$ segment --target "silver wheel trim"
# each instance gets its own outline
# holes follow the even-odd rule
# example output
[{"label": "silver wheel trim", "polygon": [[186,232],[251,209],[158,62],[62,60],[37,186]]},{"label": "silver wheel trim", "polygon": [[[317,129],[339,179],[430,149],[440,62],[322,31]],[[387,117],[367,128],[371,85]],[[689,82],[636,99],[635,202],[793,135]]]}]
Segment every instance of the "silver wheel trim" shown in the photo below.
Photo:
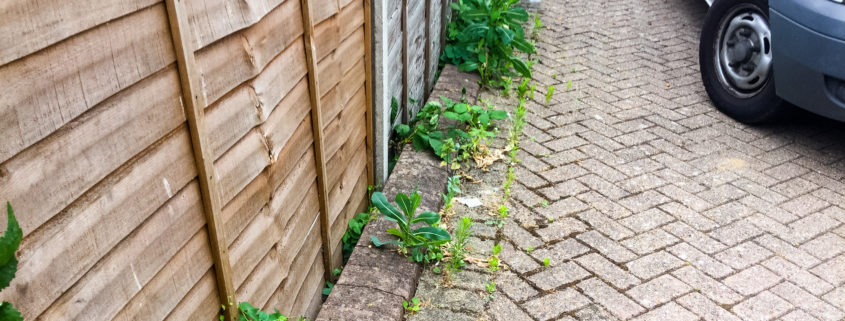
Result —
[{"label": "silver wheel trim", "polygon": [[[763,15],[756,6],[746,4],[732,8],[730,12],[722,18],[714,43],[714,64],[720,84],[732,95],[738,98],[747,98],[752,97],[761,91],[768,81],[772,61],[771,42],[771,34],[768,24]],[[740,54],[744,59],[738,59],[737,55],[731,55],[733,49],[729,46],[729,42],[743,42],[747,46],[746,50],[751,50],[750,56]]]}]

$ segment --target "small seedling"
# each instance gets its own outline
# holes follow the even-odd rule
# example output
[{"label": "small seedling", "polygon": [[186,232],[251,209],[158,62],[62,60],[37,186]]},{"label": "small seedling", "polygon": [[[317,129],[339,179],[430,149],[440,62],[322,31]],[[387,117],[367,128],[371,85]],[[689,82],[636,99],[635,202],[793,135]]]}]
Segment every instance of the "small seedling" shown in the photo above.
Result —
[{"label": "small seedling", "polygon": [[450,263],[448,267],[454,272],[458,272],[466,264],[464,260],[467,251],[468,239],[472,232],[470,228],[474,224],[470,217],[463,217],[456,227],[453,241],[449,243],[449,251],[451,254]]},{"label": "small seedling", "polygon": [[529,246],[526,250],[526,254],[530,254],[534,249],[534,246]]},{"label": "small seedling", "polygon": [[497,271],[499,268],[499,260],[498,256],[501,252],[502,248],[500,243],[496,243],[498,244],[495,244],[492,251],[492,255],[488,258],[488,262],[490,266],[490,271],[493,272]]},{"label": "small seedling", "polygon": [[554,218],[549,216],[548,215],[547,219],[549,223],[550,223],[554,222]]},{"label": "small seedling", "polygon": [[543,263],[544,267],[549,267],[550,265],[550,260],[547,256],[547,258],[544,258]]},{"label": "small seedling", "polygon": [[436,274],[440,274],[442,272],[439,267],[434,267],[432,270],[432,272]]},{"label": "small seedling", "polygon": [[492,281],[486,285],[486,288],[488,293],[492,293],[496,292],[496,287],[495,282]]},{"label": "small seedling", "polygon": [[567,83],[566,91],[570,91],[572,87],[572,82],[570,79]]},{"label": "small seedling", "polygon": [[547,105],[549,104],[554,94],[555,87],[551,85],[547,88],[547,92],[545,97],[545,101]]},{"label": "small seedling", "polygon": [[558,74],[556,73],[555,73],[552,75],[552,79],[556,79]]},{"label": "small seedling", "polygon": [[410,302],[403,300],[403,307],[405,311],[411,314],[415,313],[415,312],[419,311],[420,307],[420,301],[417,297],[412,297]]},{"label": "small seedling", "polygon": [[332,282],[326,281],[326,288],[325,286],[322,290],[322,294],[326,296],[330,295],[330,294],[333,289],[334,284]]}]

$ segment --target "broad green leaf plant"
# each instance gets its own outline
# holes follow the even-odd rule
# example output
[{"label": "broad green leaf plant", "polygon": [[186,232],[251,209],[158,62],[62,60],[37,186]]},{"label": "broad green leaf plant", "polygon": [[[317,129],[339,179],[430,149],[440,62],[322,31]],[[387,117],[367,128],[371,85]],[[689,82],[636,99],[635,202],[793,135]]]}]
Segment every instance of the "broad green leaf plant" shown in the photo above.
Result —
[{"label": "broad green leaf plant", "polygon": [[[11,205],[7,201],[7,228],[0,240],[0,290],[9,286],[16,273],[18,264],[15,254],[19,246],[22,239],[22,231],[20,228]],[[14,321],[23,320],[19,311],[8,302],[2,302],[0,305],[0,320],[7,321]]]},{"label": "broad green leaf plant", "polygon": [[525,40],[525,32],[521,24],[529,20],[529,15],[524,9],[513,7],[520,0],[458,0],[450,4],[455,13],[453,21],[448,25],[447,44],[441,57],[441,62],[457,65],[461,71],[480,71],[482,85],[502,86],[506,78],[516,74],[526,77],[531,78],[531,65],[518,57],[514,49],[528,54],[536,52],[533,43]]},{"label": "broad green leaf plant", "polygon": [[[485,144],[494,137],[497,131],[493,121],[506,119],[508,115],[506,111],[494,109],[453,101],[444,97],[440,97],[444,104],[435,101],[427,103],[421,110],[410,124],[398,124],[395,129],[398,135],[403,138],[401,143],[411,142],[416,150],[425,150],[430,148],[447,163],[451,164],[469,159],[473,155],[481,150],[481,145]],[[438,129],[440,117],[444,117],[458,122],[457,126],[451,125],[443,130]]]},{"label": "broad green leaf plant", "polygon": [[[440,214],[433,212],[425,212],[418,214],[416,212],[421,200],[420,194],[415,191],[409,196],[399,192],[395,198],[398,209],[389,202],[384,194],[376,191],[372,196],[372,203],[386,219],[397,224],[397,228],[387,229],[388,233],[397,237],[397,240],[383,241],[372,235],[370,237],[374,245],[378,247],[388,244],[396,244],[404,255],[410,252],[410,259],[417,262],[429,262],[438,260],[442,258],[442,252],[440,246],[450,241],[451,237],[446,230],[437,226],[440,220]],[[423,227],[414,227],[421,225]]]}]

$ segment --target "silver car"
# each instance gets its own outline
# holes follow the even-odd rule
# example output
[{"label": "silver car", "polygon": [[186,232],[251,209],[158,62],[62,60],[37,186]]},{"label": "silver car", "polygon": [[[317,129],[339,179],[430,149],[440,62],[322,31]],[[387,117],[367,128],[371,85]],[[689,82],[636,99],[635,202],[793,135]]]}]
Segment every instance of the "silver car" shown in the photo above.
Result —
[{"label": "silver car", "polygon": [[704,85],[711,100],[718,109],[736,120],[746,123],[759,123],[782,119],[794,105],[820,115],[845,122],[845,4],[840,0],[706,0],[711,5],[701,31],[699,61]]}]

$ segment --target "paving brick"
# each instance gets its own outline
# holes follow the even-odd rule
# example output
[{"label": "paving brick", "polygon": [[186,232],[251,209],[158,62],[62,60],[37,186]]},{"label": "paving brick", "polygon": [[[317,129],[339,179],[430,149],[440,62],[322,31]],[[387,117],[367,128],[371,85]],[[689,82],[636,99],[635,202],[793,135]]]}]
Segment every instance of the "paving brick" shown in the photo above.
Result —
[{"label": "paving brick", "polygon": [[699,320],[699,317],[674,302],[671,302],[656,309],[650,311],[632,320],[641,321],[672,321]]},{"label": "paving brick", "polygon": [[759,321],[770,320],[785,313],[793,307],[790,303],[767,291],[765,291],[733,307],[733,312],[742,318],[743,320],[754,321],[761,320]]},{"label": "paving brick", "polygon": [[833,284],[840,284],[845,282],[845,260],[845,255],[839,255],[839,256],[826,262],[821,264],[810,270],[811,272],[825,280]]},{"label": "paving brick", "polygon": [[577,215],[583,221],[587,223],[595,229],[614,240],[618,240],[632,236],[634,233],[623,225],[595,210],[588,210]]},{"label": "paving brick", "polygon": [[581,289],[584,293],[604,307],[615,316],[621,319],[627,319],[646,311],[644,308],[624,295],[618,292],[610,286],[600,280],[595,278],[591,278],[577,284],[577,287]]},{"label": "paving brick", "polygon": [[747,241],[731,248],[725,250],[715,255],[717,259],[735,269],[741,270],[765,259],[772,255],[772,252],[762,247],[751,241]]},{"label": "paving brick", "polygon": [[539,209],[540,214],[554,219],[558,219],[587,209],[590,207],[576,198],[572,197],[568,197],[553,203],[547,207]]},{"label": "paving brick", "polygon": [[503,292],[509,297],[515,300],[520,301],[536,296],[539,292],[526,282],[520,276],[508,271],[506,271],[501,274],[497,275],[495,282],[498,289]]},{"label": "paving brick", "polygon": [[548,247],[531,251],[530,255],[539,261],[543,261],[545,258],[549,258],[551,266],[556,266],[567,260],[590,251],[590,249],[575,239],[571,238],[568,238],[564,240]]},{"label": "paving brick", "polygon": [[672,273],[672,275],[691,286],[693,288],[719,304],[726,305],[734,304],[742,299],[742,296],[723,284],[709,277],[692,267],[685,267]]},{"label": "paving brick", "polygon": [[615,321],[619,319],[602,306],[597,304],[591,304],[573,313],[574,317],[581,321]]},{"label": "paving brick", "polygon": [[589,304],[590,300],[588,298],[571,288],[566,289],[531,300],[526,302],[521,305],[526,311],[539,320],[543,321],[552,319],[564,313],[576,310]]},{"label": "paving brick", "polygon": [[547,269],[528,278],[532,282],[545,291],[549,291],[557,288],[565,284],[571,283],[586,278],[591,274],[573,262],[567,262]]},{"label": "paving brick", "polygon": [[676,222],[664,226],[664,230],[676,236],[695,247],[701,251],[710,254],[720,251],[728,247],[727,246],[707,235],[697,230],[682,222]]},{"label": "paving brick", "polygon": [[561,219],[556,219],[545,227],[536,230],[544,242],[549,242],[561,239],[576,233],[584,232],[588,229],[587,225],[576,219],[570,217],[566,217]]},{"label": "paving brick", "polygon": [[809,268],[821,262],[819,260],[801,249],[797,248],[786,242],[772,235],[763,235],[754,240],[758,243],[758,244],[769,249],[776,255],[783,257],[792,262],[804,268]]},{"label": "paving brick", "polygon": [[821,295],[834,287],[831,284],[821,279],[807,271],[784,259],[776,256],[762,263],[762,265],[785,279],[800,285],[815,295]]},{"label": "paving brick", "polygon": [[665,204],[660,206],[661,209],[683,222],[700,231],[708,231],[719,226],[714,221],[702,215],[695,211],[676,202]]},{"label": "paving brick", "polygon": [[619,203],[635,213],[644,211],[670,201],[671,199],[653,190],[649,190],[620,200]]},{"label": "paving brick", "polygon": [[724,281],[724,283],[741,294],[746,296],[754,294],[764,290],[780,282],[781,278],[770,271],[758,265],[755,265],[734,275],[727,277]]},{"label": "paving brick", "polygon": [[679,239],[661,229],[656,229],[637,235],[621,242],[622,244],[636,253],[641,255],[653,252],[658,249],[666,247],[679,242]]},{"label": "paving brick", "polygon": [[[501,297],[497,297],[491,301],[489,305],[488,314],[493,320],[498,321],[525,320],[529,320],[531,317],[519,308],[517,305],[507,298]],[[441,320],[452,320],[450,319],[438,319]]]},{"label": "paving brick", "polygon": [[591,253],[577,258],[576,260],[581,266],[618,288],[625,289],[633,285],[639,284],[639,280],[630,274],[606,259],[600,255],[595,253]]},{"label": "paving brick", "polygon": [[668,302],[688,292],[693,290],[690,286],[674,277],[670,275],[662,275],[652,280],[637,286],[627,291],[626,294],[631,297],[643,306],[649,308]]},{"label": "paving brick", "polygon": [[828,302],[844,311],[845,311],[845,285],[836,288],[823,296],[823,299]]},{"label": "paving brick", "polygon": [[831,258],[845,251],[845,238],[839,236],[833,233],[826,233],[801,245],[800,248],[808,252],[819,259],[826,260]]},{"label": "paving brick", "polygon": [[841,320],[845,315],[841,310],[823,301],[811,294],[788,282],[783,282],[770,290],[771,292],[816,317],[822,320],[828,320],[832,321]]},{"label": "paving brick", "polygon": [[625,218],[619,221],[620,223],[636,233],[641,233],[670,222],[675,219],[658,208],[654,208]]},{"label": "paving brick", "polygon": [[600,233],[596,231],[588,231],[577,236],[578,239],[601,253],[608,258],[618,263],[623,263],[634,259],[638,256],[618,243],[604,236]]},{"label": "paving brick", "polygon": [[705,273],[715,278],[720,278],[731,274],[734,270],[728,266],[703,253],[686,243],[681,243],[671,247],[667,250],[677,257],[687,262],[691,265],[699,269]]},{"label": "paving brick", "polygon": [[676,300],[677,303],[707,321],[741,321],[738,317],[723,308],[707,298],[703,295],[701,293],[693,292]]},{"label": "paving brick", "polygon": [[741,220],[716,229],[708,234],[708,235],[729,246],[733,246],[734,245],[762,234],[761,230],[747,220]]},{"label": "paving brick", "polygon": [[626,266],[629,272],[641,279],[649,279],[653,277],[664,273],[670,270],[684,265],[684,262],[665,251],[660,251],[630,262],[626,264]]},{"label": "paving brick", "polygon": [[815,318],[809,314],[801,310],[793,310],[792,312],[788,313],[782,317],[777,320],[781,321],[817,321],[819,320]]}]

